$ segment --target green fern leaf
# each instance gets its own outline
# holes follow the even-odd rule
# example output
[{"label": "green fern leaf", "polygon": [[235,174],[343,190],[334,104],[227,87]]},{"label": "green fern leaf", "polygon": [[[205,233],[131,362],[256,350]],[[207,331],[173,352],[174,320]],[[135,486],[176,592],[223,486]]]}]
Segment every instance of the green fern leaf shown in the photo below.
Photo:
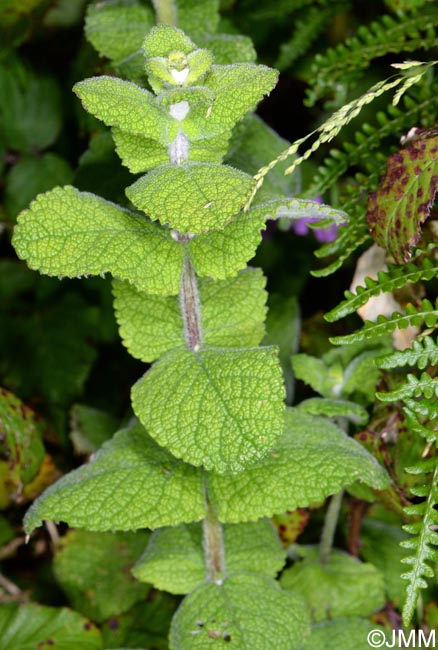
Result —
[{"label": "green fern leaf", "polygon": [[438,379],[432,379],[425,371],[419,379],[412,374],[408,374],[406,382],[399,388],[393,391],[385,393],[381,392],[376,393],[377,398],[385,402],[391,402],[408,398],[422,397],[423,395],[427,400],[434,396],[438,396]]},{"label": "green fern leaf", "polygon": [[309,77],[314,81],[308,93],[308,105],[312,105],[337,83],[347,84],[360,76],[360,72],[368,67],[372,60],[383,56],[391,52],[410,52],[420,49],[430,49],[436,46],[438,19],[438,13],[435,7],[429,7],[417,12],[399,17],[385,16],[367,26],[363,25],[358,29],[357,35],[340,44],[334,49],[330,49],[323,55],[317,55]]},{"label": "green fern leaf", "polygon": [[412,284],[419,281],[428,281],[438,276],[438,266],[434,265],[429,259],[425,258],[419,265],[411,263],[406,266],[401,266],[393,264],[389,265],[387,270],[379,272],[377,279],[367,277],[365,280],[365,286],[358,286],[355,292],[347,291],[344,293],[346,299],[325,315],[325,319],[329,322],[333,322],[357,311],[362,305],[366,304],[371,297],[387,292],[392,292],[396,289],[401,288],[408,284]]},{"label": "green fern leaf", "polygon": [[336,345],[340,345],[349,344],[392,333],[396,328],[405,329],[410,326],[415,326],[420,327],[425,323],[427,327],[434,327],[438,321],[438,298],[434,307],[429,300],[423,300],[420,307],[418,309],[411,305],[407,306],[405,314],[396,312],[389,318],[379,315],[376,322],[366,321],[362,329],[352,334],[330,338],[330,342]]},{"label": "green fern leaf", "polygon": [[420,369],[424,369],[429,365],[438,365],[438,345],[430,336],[426,336],[420,340],[414,340],[412,347],[401,351],[396,350],[387,355],[380,357],[375,360],[377,367],[384,369],[392,369],[397,367],[410,366],[415,366]]},{"label": "green fern leaf", "polygon": [[401,542],[402,546],[414,553],[403,559],[404,563],[411,566],[410,570],[402,575],[402,578],[408,581],[406,601],[403,610],[403,623],[407,627],[413,618],[420,590],[428,587],[425,578],[433,578],[434,572],[429,563],[435,563],[438,558],[438,535],[435,531],[438,521],[438,513],[436,509],[438,502],[438,461],[436,457],[428,460],[427,465],[419,464],[413,471],[423,473],[433,469],[434,473],[432,479],[425,490],[420,490],[419,496],[427,496],[426,501],[407,510],[407,514],[421,516],[422,520],[402,527],[408,532],[415,536],[411,539]]}]

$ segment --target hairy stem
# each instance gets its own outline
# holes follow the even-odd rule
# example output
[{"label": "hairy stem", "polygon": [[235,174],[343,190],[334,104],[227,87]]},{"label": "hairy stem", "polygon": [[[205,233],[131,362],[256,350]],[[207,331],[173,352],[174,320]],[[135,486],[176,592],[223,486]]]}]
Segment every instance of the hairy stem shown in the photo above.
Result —
[{"label": "hairy stem", "polygon": [[153,4],[155,9],[156,15],[156,23],[164,23],[176,26],[177,22],[177,12],[176,7],[175,0],[153,0]]},{"label": "hairy stem", "polygon": [[225,558],[222,527],[216,515],[215,509],[211,504],[207,503],[207,514],[203,522],[203,539],[204,553],[208,580],[221,585],[225,572]]},{"label": "hairy stem", "polygon": [[201,314],[198,287],[196,275],[190,259],[187,256],[184,263],[181,281],[180,296],[180,308],[183,319],[185,339],[188,347],[194,351],[198,351],[202,344]]},{"label": "hairy stem", "polygon": [[332,549],[334,536],[337,525],[344,492],[342,489],[339,493],[332,496],[326,513],[324,525],[320,543],[320,560],[324,565],[328,560]]}]

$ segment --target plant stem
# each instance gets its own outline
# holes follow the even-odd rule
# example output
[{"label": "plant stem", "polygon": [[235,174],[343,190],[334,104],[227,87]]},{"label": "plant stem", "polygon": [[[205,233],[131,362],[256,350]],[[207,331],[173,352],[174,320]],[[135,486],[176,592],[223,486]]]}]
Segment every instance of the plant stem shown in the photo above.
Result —
[{"label": "plant stem", "polygon": [[201,314],[198,287],[196,275],[190,259],[186,257],[183,268],[181,281],[180,296],[180,306],[184,324],[185,339],[188,347],[196,352],[200,349],[202,342]]},{"label": "plant stem", "polygon": [[207,514],[203,522],[203,539],[204,553],[208,580],[217,584],[221,584],[225,573],[225,557],[222,526],[218,519],[214,508],[211,504],[207,502]]},{"label": "plant stem", "polygon": [[324,564],[328,561],[333,544],[333,541],[342,502],[344,492],[342,489],[339,493],[332,496],[326,513],[324,525],[320,543],[320,561]]},{"label": "plant stem", "polygon": [[153,4],[156,12],[156,20],[157,24],[164,23],[176,26],[177,22],[177,14],[175,2],[174,0],[153,0]]}]

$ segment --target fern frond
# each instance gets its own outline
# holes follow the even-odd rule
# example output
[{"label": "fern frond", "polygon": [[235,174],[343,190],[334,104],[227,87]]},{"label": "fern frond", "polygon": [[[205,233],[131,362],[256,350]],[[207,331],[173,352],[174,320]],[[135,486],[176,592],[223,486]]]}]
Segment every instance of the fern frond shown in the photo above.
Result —
[{"label": "fern frond", "polygon": [[327,266],[321,269],[313,270],[310,273],[315,277],[325,277],[335,272],[343,265],[344,261],[362,245],[371,239],[365,220],[361,222],[353,221],[345,227],[340,229],[338,237],[332,242],[325,244],[315,252],[315,257],[326,257],[330,255],[337,255],[336,259]]},{"label": "fern frond", "polygon": [[418,401],[413,399],[404,399],[405,407],[407,408],[418,416],[425,418],[429,420],[434,420],[438,419],[438,403],[435,399],[429,400],[424,398]]},{"label": "fern frond", "polygon": [[291,66],[295,61],[306,53],[324,30],[333,14],[333,8],[327,7],[317,7],[313,6],[306,9],[299,18],[294,21],[294,31],[292,37],[281,45],[280,49],[280,53],[274,66],[282,71]]},{"label": "fern frond", "polygon": [[387,355],[375,359],[376,366],[383,369],[392,369],[397,367],[410,366],[415,366],[422,370],[429,365],[434,365],[438,364],[438,344],[429,336],[425,336],[423,339],[414,341],[412,347],[400,351],[396,350]]},{"label": "fern frond", "polygon": [[357,287],[355,292],[345,291],[344,294],[346,299],[325,315],[325,319],[329,322],[333,322],[357,311],[362,305],[366,304],[371,297],[376,296],[382,293],[390,292],[416,282],[421,281],[428,281],[433,278],[438,276],[438,266],[435,266],[429,259],[425,258],[420,264],[410,263],[404,266],[390,264],[386,271],[382,271],[378,273],[377,280],[369,277],[365,278],[365,285]]},{"label": "fern frond", "polygon": [[429,422],[427,426],[419,421],[416,412],[410,408],[406,407],[402,410],[404,411],[406,425],[408,426],[409,431],[418,436],[422,437],[429,444],[438,444],[438,432],[434,429],[430,427],[434,425]]},{"label": "fern frond", "polygon": [[407,596],[403,610],[403,622],[405,626],[409,625],[413,617],[420,590],[428,587],[425,578],[433,578],[434,572],[430,564],[436,562],[438,558],[438,535],[435,531],[438,524],[438,513],[435,507],[438,503],[438,458],[434,457],[420,462],[413,468],[409,468],[407,472],[424,474],[433,471],[433,478],[429,484],[412,489],[413,495],[427,498],[420,504],[416,504],[405,509],[406,514],[421,517],[421,520],[407,525],[403,527],[405,531],[415,536],[400,543],[400,544],[414,553],[403,559],[402,562],[411,566],[409,571],[402,574],[402,578],[408,581],[407,590]]},{"label": "fern frond", "polygon": [[335,48],[330,49],[323,55],[317,55],[310,75],[314,81],[313,86],[308,92],[307,104],[311,106],[329,90],[333,89],[338,84],[345,85],[358,78],[369,65],[371,61],[390,53],[412,52],[416,50],[426,50],[436,47],[438,22],[438,12],[436,8],[430,7],[409,15],[405,14],[399,17],[386,15],[366,26],[361,24],[355,36],[340,44]]},{"label": "fern frond", "polygon": [[396,312],[389,318],[380,315],[375,322],[365,321],[364,325],[361,330],[351,334],[343,336],[338,336],[330,338],[330,342],[337,345],[349,344],[375,337],[392,333],[396,328],[401,329],[405,329],[410,326],[415,326],[419,327],[425,323],[429,327],[434,327],[438,321],[438,299],[435,306],[428,300],[423,300],[419,309],[411,305],[407,305],[405,314]]},{"label": "fern frond", "polygon": [[425,372],[418,378],[411,374],[407,375],[405,383],[397,389],[393,391],[384,393],[382,392],[377,392],[376,397],[380,400],[386,402],[392,402],[405,399],[419,397],[424,397],[428,399],[438,395],[438,379],[431,378],[430,375]]}]

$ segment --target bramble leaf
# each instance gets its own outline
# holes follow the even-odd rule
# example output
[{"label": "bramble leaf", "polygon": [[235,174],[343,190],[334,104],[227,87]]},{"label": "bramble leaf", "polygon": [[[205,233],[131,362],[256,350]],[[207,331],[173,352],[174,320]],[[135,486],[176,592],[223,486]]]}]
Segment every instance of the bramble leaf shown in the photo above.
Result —
[{"label": "bramble leaf", "polygon": [[143,531],[132,533],[99,533],[80,530],[70,530],[61,540],[55,556],[53,565],[55,576],[74,608],[94,621],[102,622],[110,617],[127,611],[137,602],[145,599],[149,590],[149,585],[142,584],[133,580],[129,570],[144,550],[148,542],[149,534]]},{"label": "bramble leaf", "polygon": [[102,650],[101,632],[89,621],[76,612],[67,608],[59,608],[43,606],[32,603],[25,604],[3,604],[0,608],[0,650],[24,650],[36,648],[48,648],[52,646],[58,650]]},{"label": "bramble leaf", "polygon": [[[266,293],[264,289],[266,281],[259,269],[248,269],[229,279],[221,281],[213,281],[207,278],[199,280],[199,289],[202,317],[203,340],[206,346],[234,347],[249,347],[259,345],[264,333],[263,321],[266,313]],[[122,340],[132,355],[146,362],[152,362],[171,349],[185,345],[183,326],[178,297],[153,296],[136,290],[133,286],[125,282],[115,281],[113,286],[115,310]]]},{"label": "bramble leaf", "polygon": [[245,349],[207,348],[197,352],[185,349],[176,349],[166,354],[132,388],[132,402],[134,411],[151,436],[176,456],[194,465],[200,465],[218,472],[239,471],[263,457],[283,430],[283,407],[284,391],[280,367],[274,348],[253,348]]},{"label": "bramble leaf", "polygon": [[292,566],[284,571],[280,580],[281,586],[301,595],[306,603],[313,622],[318,622],[340,616],[368,616],[381,608],[385,604],[384,576],[371,564],[361,562],[356,558],[338,550],[333,550],[325,564],[321,563],[319,556],[319,547],[298,547],[298,554],[303,557]]},{"label": "bramble leaf", "polygon": [[163,165],[153,170],[126,189],[127,196],[136,207],[142,210],[153,220],[159,220],[163,225],[167,224],[183,233],[200,233],[223,228],[242,207],[248,194],[252,189],[253,181],[250,176],[229,166],[207,163],[192,162],[179,165]]},{"label": "bramble leaf", "polygon": [[308,631],[309,621],[301,599],[297,595],[281,590],[275,580],[257,575],[245,574],[236,574],[226,579],[221,585],[210,583],[200,586],[183,601],[172,622],[170,634],[170,650],[197,650],[224,645],[228,641],[237,649],[251,648],[251,650],[276,650],[280,648],[298,648]]},{"label": "bramble leaf", "polygon": [[391,253],[398,264],[409,262],[412,254],[412,249],[419,241],[421,234],[421,226],[429,216],[438,186],[438,136],[432,136],[421,130],[419,136],[410,141],[407,146],[390,156],[387,162],[387,170],[376,193],[370,194],[368,206],[367,220],[371,233],[377,244]]},{"label": "bramble leaf", "polygon": [[[154,532],[144,553],[133,568],[133,574],[140,580],[153,584],[156,588],[177,594],[187,594],[204,582],[206,575],[204,552],[202,544],[202,524],[190,524],[177,527],[165,527]],[[271,522],[265,520],[234,525],[225,525],[223,531],[226,554],[226,569],[228,575],[241,570],[275,577],[284,565],[286,555]]]},{"label": "bramble leaf", "polygon": [[42,496],[34,502],[26,514],[24,523],[28,534],[45,519],[67,522],[70,526],[95,531],[131,530],[176,524],[188,521],[199,521],[205,514],[205,507],[201,474],[198,470],[175,459],[162,449],[149,437],[140,425],[128,430],[120,431],[97,452],[92,462],[72,471],[46,490]]},{"label": "bramble leaf", "polygon": [[140,216],[89,193],[81,192],[70,186],[55,189],[37,197],[28,210],[21,213],[14,233],[13,244],[20,258],[25,259],[30,267],[45,274],[72,277],[110,272],[116,277],[130,281],[140,289],[151,293],[178,294],[184,253],[183,247],[173,240],[166,231],[150,223]]},{"label": "bramble leaf", "polygon": [[296,409],[287,409],[285,416],[285,431],[277,444],[257,466],[248,468],[243,473],[233,476],[212,474],[207,477],[209,492],[214,503],[220,520],[231,523],[251,520],[318,503],[358,480],[378,490],[386,489],[389,482],[386,472],[364,448],[327,419],[306,414]]},{"label": "bramble leaf", "polygon": [[42,427],[35,413],[18,399],[15,395],[0,387],[0,509],[4,509],[14,502],[23,502],[26,498],[26,486],[36,477],[44,459],[45,451],[42,439]]}]

